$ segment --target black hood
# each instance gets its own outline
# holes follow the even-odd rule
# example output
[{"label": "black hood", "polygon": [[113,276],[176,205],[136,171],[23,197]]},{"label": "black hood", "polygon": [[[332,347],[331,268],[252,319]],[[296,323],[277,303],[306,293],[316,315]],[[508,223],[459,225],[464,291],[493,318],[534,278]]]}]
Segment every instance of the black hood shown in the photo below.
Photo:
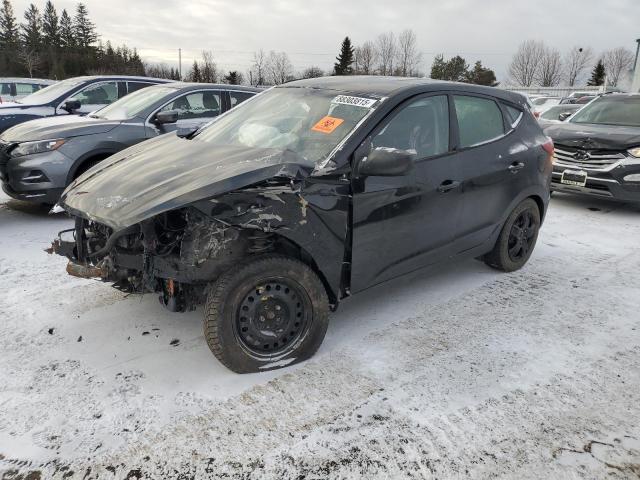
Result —
[{"label": "black hood", "polygon": [[275,177],[301,178],[310,174],[311,166],[301,163],[295,152],[234,146],[221,146],[196,140],[182,139],[173,134],[167,134],[122,151],[82,175],[67,188],[61,197],[60,204],[67,211],[112,227],[117,231],[164,212],[185,206],[196,201],[209,198]]},{"label": "black hood", "polygon": [[108,132],[120,124],[122,121],[115,121],[99,119],[84,116],[68,115],[63,115],[38,119],[19,124],[6,130],[1,136],[2,140],[9,143],[65,138],[103,133]]},{"label": "black hood", "polygon": [[611,126],[607,125],[587,124],[582,124],[567,122],[547,127],[544,131],[546,135],[550,136],[556,144],[574,147],[580,147],[588,149],[619,150],[624,150],[635,147],[640,145],[640,127]]}]

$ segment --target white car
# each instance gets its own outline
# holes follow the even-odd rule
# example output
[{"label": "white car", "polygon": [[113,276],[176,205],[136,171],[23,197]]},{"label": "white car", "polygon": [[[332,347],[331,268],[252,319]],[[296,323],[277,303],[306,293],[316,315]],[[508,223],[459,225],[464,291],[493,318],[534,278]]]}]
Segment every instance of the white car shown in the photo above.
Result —
[{"label": "white car", "polygon": [[57,81],[50,80],[27,78],[0,78],[0,104],[5,105],[21,99],[35,92],[55,83]]},{"label": "white car", "polygon": [[539,119],[540,115],[550,108],[556,105],[560,105],[561,97],[539,97],[532,101],[533,107],[532,111],[535,117]]}]

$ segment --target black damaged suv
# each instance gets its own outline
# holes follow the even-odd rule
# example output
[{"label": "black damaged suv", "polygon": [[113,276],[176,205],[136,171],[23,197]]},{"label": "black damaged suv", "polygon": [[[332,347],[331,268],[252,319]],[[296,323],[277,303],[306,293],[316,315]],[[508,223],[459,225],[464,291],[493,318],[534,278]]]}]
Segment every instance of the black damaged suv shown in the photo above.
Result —
[{"label": "black damaged suv", "polygon": [[329,309],[335,309],[341,299],[408,272],[459,256],[482,257],[490,266],[506,271],[518,270],[530,258],[548,202],[553,146],[541,130],[521,95],[486,87],[423,80],[376,77],[334,77],[291,82],[258,95],[190,137],[162,136],[118,153],[81,176],[62,195],[60,206],[76,218],[75,228],[56,238],[51,250],[71,259],[66,271],[75,276],[103,279],[128,292],[158,292],[163,305],[178,312],[205,303],[204,333],[210,349],[223,364],[237,372],[253,372],[287,365],[309,358],[319,347],[327,329]]}]

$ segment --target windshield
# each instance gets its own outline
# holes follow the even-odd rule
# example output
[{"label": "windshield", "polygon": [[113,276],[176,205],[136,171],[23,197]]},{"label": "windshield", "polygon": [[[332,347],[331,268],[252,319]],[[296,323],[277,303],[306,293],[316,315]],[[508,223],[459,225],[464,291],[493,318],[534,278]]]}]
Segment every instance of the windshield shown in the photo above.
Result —
[{"label": "windshield", "polygon": [[169,94],[176,92],[176,89],[165,87],[159,87],[153,86],[142,89],[130,94],[103,108],[91,115],[92,117],[110,120],[126,120],[137,116]]},{"label": "windshield", "polygon": [[19,103],[30,105],[42,105],[53,101],[84,82],[82,80],[74,79],[69,79],[49,86],[27,96],[20,100]]},{"label": "windshield", "polygon": [[579,108],[568,108],[564,105],[559,105],[561,106],[556,106],[552,107],[541,115],[541,118],[545,119],[554,120],[558,120],[559,115],[563,113],[573,113]]},{"label": "windshield", "polygon": [[271,89],[240,105],[204,129],[193,141],[201,141],[224,145],[242,146],[258,148],[271,148],[291,151],[299,155],[305,162],[313,164],[328,157],[335,147],[349,135],[363,118],[371,112],[378,101],[370,98],[342,95],[337,92],[317,89],[288,87]]},{"label": "windshield", "polygon": [[583,108],[572,117],[570,123],[587,124],[596,124],[626,126],[640,127],[640,96],[614,95],[602,96]]}]

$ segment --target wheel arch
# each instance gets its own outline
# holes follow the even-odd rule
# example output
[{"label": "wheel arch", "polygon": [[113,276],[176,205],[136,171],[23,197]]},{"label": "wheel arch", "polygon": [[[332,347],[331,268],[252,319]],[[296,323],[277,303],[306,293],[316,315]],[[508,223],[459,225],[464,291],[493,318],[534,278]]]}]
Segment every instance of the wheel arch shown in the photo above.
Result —
[{"label": "wheel arch", "polygon": [[78,175],[79,172],[82,172],[82,168],[90,162],[98,160],[103,160],[120,151],[116,149],[101,149],[99,150],[93,150],[78,158],[74,163],[72,167],[69,171],[67,179],[67,185],[71,183]]}]

